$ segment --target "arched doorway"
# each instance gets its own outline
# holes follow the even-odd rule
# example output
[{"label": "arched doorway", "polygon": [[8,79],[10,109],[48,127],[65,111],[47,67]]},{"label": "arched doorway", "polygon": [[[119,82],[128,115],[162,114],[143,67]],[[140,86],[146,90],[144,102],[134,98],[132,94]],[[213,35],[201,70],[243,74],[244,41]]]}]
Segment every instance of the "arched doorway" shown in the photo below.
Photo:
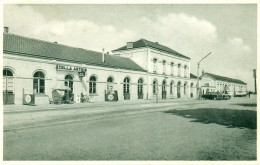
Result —
[{"label": "arched doorway", "polygon": [[123,84],[124,100],[130,100],[130,78],[128,77],[127,76],[124,80]]},{"label": "arched doorway", "polygon": [[158,84],[156,78],[153,82],[153,95],[156,95],[158,92]]},{"label": "arched doorway", "polygon": [[141,77],[138,81],[138,99],[143,99],[143,80]]},{"label": "arched doorway", "polygon": [[181,98],[181,82],[178,82],[177,87],[177,98]]},{"label": "arched doorway", "polygon": [[13,72],[9,69],[4,69],[3,72],[3,104],[14,104],[14,83]]},{"label": "arched doorway", "polygon": [[193,98],[193,89],[194,91],[193,87],[193,83],[191,83],[190,88],[190,97]]},{"label": "arched doorway", "polygon": [[[64,85],[69,88],[71,93],[73,93],[73,77],[71,75],[67,75],[66,74],[65,79]],[[67,93],[67,91],[64,92]]]},{"label": "arched doorway", "polygon": [[174,81],[171,81],[170,86],[170,95],[173,96],[174,94],[174,88],[173,90],[174,86]]},{"label": "arched doorway", "polygon": [[184,85],[183,89],[184,95],[187,95],[187,82],[185,82]]},{"label": "arched doorway", "polygon": [[163,80],[162,85],[162,99],[166,99],[167,92],[166,89],[166,80]]},{"label": "arched doorway", "polygon": [[42,73],[44,72],[38,71],[34,73],[33,77],[34,77],[33,81],[33,85],[34,93],[41,94],[45,94],[45,75]]}]

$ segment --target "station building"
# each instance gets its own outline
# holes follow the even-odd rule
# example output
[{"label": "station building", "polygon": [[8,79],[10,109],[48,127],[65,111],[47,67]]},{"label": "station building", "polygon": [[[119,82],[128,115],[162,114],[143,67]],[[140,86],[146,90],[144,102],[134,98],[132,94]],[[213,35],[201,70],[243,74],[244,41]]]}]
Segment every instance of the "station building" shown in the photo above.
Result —
[{"label": "station building", "polygon": [[228,94],[234,97],[237,96],[243,96],[247,94],[247,84],[244,82],[240,80],[232,78],[221,76],[209,73],[203,73],[203,75],[201,77],[201,82],[202,94],[204,94],[208,92],[219,92]]},{"label": "station building", "polygon": [[[129,42],[124,46],[113,51],[112,55],[69,46],[57,43],[49,42],[8,33],[6,30],[3,35],[3,104],[23,104],[24,102],[33,100],[35,104],[49,104],[54,89],[69,89],[74,95],[74,102],[80,102],[80,97],[83,95],[90,97],[95,101],[106,101],[106,93],[109,91],[115,91],[117,95],[117,100],[158,99],[186,98],[195,97],[196,93],[190,94],[192,90],[197,85],[190,78],[190,58],[183,55],[163,45],[143,39],[133,42]],[[28,97],[28,95],[34,95],[33,99]]]}]

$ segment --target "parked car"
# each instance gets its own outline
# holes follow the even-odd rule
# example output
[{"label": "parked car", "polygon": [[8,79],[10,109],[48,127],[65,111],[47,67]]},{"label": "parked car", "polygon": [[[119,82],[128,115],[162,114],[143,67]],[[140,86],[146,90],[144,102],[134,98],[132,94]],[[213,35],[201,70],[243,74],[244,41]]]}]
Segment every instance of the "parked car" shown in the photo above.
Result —
[{"label": "parked car", "polygon": [[219,92],[208,92],[204,95],[202,95],[203,100],[204,99],[217,100],[227,100],[231,98],[232,97],[228,94],[223,94]]}]

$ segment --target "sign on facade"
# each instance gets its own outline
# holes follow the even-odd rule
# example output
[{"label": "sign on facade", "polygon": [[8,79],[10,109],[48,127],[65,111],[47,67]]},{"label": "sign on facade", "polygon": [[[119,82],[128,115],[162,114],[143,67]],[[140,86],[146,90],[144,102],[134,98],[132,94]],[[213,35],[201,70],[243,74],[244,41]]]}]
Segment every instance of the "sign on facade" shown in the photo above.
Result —
[{"label": "sign on facade", "polygon": [[57,70],[64,70],[73,71],[82,72],[86,72],[87,69],[83,67],[79,67],[67,65],[63,65],[57,64],[56,67]]}]

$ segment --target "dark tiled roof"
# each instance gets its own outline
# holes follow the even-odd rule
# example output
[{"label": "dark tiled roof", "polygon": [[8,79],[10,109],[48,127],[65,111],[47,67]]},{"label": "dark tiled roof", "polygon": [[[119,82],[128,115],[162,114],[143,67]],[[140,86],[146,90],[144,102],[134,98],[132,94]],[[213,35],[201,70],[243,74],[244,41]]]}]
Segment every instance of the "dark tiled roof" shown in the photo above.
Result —
[{"label": "dark tiled roof", "polygon": [[195,74],[190,73],[190,78],[197,79],[197,76],[193,75]]},{"label": "dark tiled roof", "polygon": [[209,73],[205,73],[201,76],[207,75],[211,77],[212,77],[217,80],[229,82],[234,83],[246,85],[246,83],[240,80],[227,77],[217,75]]},{"label": "dark tiled roof", "polygon": [[81,48],[77,48],[64,45],[35,39],[25,37],[8,33],[4,33],[3,41],[4,39],[3,48],[4,53],[15,54],[40,58],[57,60],[58,61],[65,61],[70,62],[81,63],[85,64],[105,67],[112,68],[117,68],[129,70],[141,71],[145,72],[146,71],[137,64],[128,58],[120,57],[112,55],[105,55],[105,63],[102,62],[102,53],[83,49]]},{"label": "dark tiled roof", "polygon": [[[163,51],[167,52],[176,56],[188,59],[190,59],[190,58],[181,54],[170,48],[160,44],[146,40],[147,39],[140,39],[140,40],[133,42],[133,48],[149,47],[157,49]],[[115,50],[112,51],[114,51],[127,50],[127,46],[126,45],[122,47]]]}]

